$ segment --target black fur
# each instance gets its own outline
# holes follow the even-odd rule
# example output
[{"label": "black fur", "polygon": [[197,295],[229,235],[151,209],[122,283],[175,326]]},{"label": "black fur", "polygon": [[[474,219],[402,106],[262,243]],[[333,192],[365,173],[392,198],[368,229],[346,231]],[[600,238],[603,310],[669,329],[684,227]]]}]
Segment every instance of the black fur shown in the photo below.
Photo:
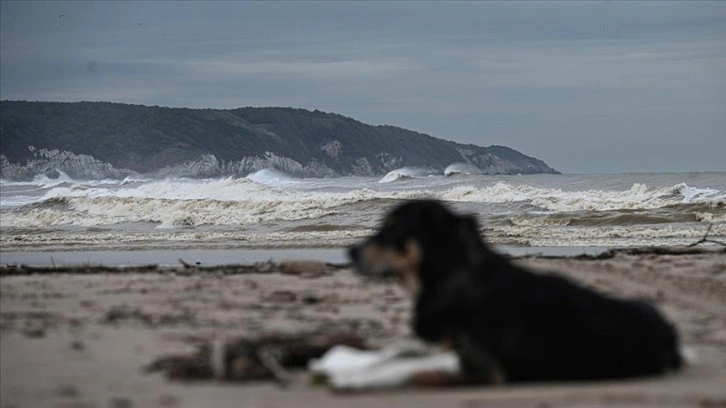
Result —
[{"label": "black fur", "polygon": [[360,273],[370,274],[361,256],[366,246],[393,249],[403,254],[412,239],[421,250],[418,270],[419,290],[416,294],[413,327],[416,334],[427,341],[451,343],[460,356],[466,377],[472,382],[494,382],[503,375],[507,382],[554,380],[586,380],[658,374],[681,366],[677,333],[653,306],[642,301],[614,299],[584,288],[562,277],[528,272],[490,249],[481,239],[476,221],[472,216],[458,216],[437,201],[410,201],[396,208],[389,214],[379,232],[360,245],[351,248],[350,254]]}]

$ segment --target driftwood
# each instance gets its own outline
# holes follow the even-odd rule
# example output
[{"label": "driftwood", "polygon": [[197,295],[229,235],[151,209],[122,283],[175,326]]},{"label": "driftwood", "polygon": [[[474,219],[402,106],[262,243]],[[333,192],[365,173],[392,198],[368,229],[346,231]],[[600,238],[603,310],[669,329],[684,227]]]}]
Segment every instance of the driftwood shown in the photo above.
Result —
[{"label": "driftwood", "polygon": [[22,275],[41,274],[87,274],[110,273],[118,274],[129,273],[142,273],[155,272],[159,271],[160,267],[154,264],[150,265],[128,266],[81,265],[65,266],[34,266],[21,264],[19,265],[0,265],[0,276]]},{"label": "driftwood", "polygon": [[[687,246],[653,247],[619,248],[606,250],[601,253],[592,255],[590,254],[577,255],[573,256],[569,255],[547,255],[537,254],[518,257],[512,257],[512,259],[523,258],[523,259],[534,258],[557,259],[563,259],[568,258],[582,260],[598,260],[611,259],[621,254],[628,255],[684,255],[707,254],[715,254],[726,253],[726,244],[724,248],[704,247],[696,247],[692,244]],[[720,242],[708,240],[711,242],[719,243]]]},{"label": "driftwood", "polygon": [[[6,276],[40,274],[90,274],[105,273],[114,274],[159,273],[172,273],[185,276],[208,274],[223,275],[263,274],[276,272],[289,274],[288,269],[298,261],[285,261],[278,263],[271,261],[249,264],[203,265],[198,263],[191,264],[179,258],[180,266],[164,266],[155,264],[132,266],[111,266],[84,264],[85,265],[58,266],[54,264],[50,266],[14,265],[0,265],[0,276]],[[329,263],[316,261],[317,268],[310,273],[317,276],[329,274],[348,268],[350,264]],[[306,274],[299,272],[300,276]]]},{"label": "driftwood", "polygon": [[201,344],[193,354],[167,356],[159,358],[144,368],[146,373],[163,372],[169,379],[190,381],[199,380],[216,380],[238,382],[261,380],[274,380],[281,386],[287,386],[291,381],[292,376],[289,370],[306,367],[308,361],[313,358],[318,358],[334,345],[345,345],[363,349],[367,347],[361,336],[346,334],[300,334],[298,335],[270,335],[253,339],[243,338],[224,342],[217,340]]}]

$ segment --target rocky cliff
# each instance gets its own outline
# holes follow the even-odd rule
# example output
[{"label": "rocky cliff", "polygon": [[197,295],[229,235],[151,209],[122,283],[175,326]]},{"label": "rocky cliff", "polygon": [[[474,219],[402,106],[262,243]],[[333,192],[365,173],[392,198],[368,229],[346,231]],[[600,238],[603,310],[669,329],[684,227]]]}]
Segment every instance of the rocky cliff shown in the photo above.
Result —
[{"label": "rocky cliff", "polygon": [[289,108],[245,108],[226,110],[169,108],[99,102],[64,103],[2,101],[0,105],[0,176],[7,179],[26,179],[38,175],[62,171],[75,178],[116,178],[137,173],[160,177],[198,177],[241,176],[265,168],[275,168],[294,175],[316,177],[351,175],[367,176],[380,175],[400,167],[424,167],[442,170],[452,163],[464,163],[477,168],[486,174],[508,174],[557,173],[542,161],[502,146],[485,147],[459,144],[393,126],[372,126],[337,114]]}]

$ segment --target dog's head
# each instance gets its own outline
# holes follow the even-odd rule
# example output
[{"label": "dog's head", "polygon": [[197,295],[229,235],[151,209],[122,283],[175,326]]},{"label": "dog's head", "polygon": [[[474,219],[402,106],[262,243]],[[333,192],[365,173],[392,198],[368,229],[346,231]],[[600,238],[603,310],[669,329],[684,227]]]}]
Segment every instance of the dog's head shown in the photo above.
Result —
[{"label": "dog's head", "polygon": [[424,286],[435,285],[447,275],[449,271],[476,263],[483,254],[483,244],[479,235],[477,223],[473,216],[461,216],[454,213],[440,202],[431,200],[408,201],[393,209],[385,218],[379,231],[359,245],[352,246],[349,251],[349,255],[355,266],[356,271],[364,276],[379,277],[393,276],[399,279],[412,296],[416,297]]}]

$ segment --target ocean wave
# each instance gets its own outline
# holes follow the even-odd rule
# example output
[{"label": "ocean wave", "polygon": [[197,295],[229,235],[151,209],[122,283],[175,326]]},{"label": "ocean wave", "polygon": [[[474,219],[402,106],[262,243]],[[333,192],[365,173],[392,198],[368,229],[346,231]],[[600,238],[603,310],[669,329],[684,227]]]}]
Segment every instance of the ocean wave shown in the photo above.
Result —
[{"label": "ocean wave", "polygon": [[482,174],[482,170],[477,167],[466,163],[453,163],[447,167],[444,171],[444,176],[452,176],[460,174],[473,175],[478,175]]},{"label": "ocean wave", "polygon": [[[678,184],[670,187],[652,188],[637,183],[622,191],[594,190],[565,191],[554,188],[542,188],[529,185],[517,185],[501,181],[488,186],[457,185],[453,187],[422,183],[425,188],[406,184],[407,189],[385,184],[374,188],[358,188],[346,191],[311,191],[264,184],[245,178],[226,178],[222,179],[173,179],[123,183],[117,181],[115,186],[76,184],[55,186],[36,198],[20,193],[10,200],[3,199],[3,227],[23,228],[63,226],[89,226],[128,223],[151,223],[163,228],[209,225],[232,226],[255,224],[278,220],[300,220],[320,218],[339,213],[361,214],[368,218],[378,217],[384,208],[381,200],[392,201],[425,198],[434,198],[457,203],[464,203],[475,211],[494,206],[499,213],[508,214],[508,225],[558,226],[564,223],[571,225],[606,225],[647,224],[663,222],[723,222],[726,211],[725,193],[721,191]],[[257,175],[269,182],[279,176],[275,173],[264,172]],[[551,219],[546,216],[532,217],[537,213],[562,215]],[[8,206],[5,201],[19,200],[16,206]],[[348,205],[358,205],[352,212]]]},{"label": "ocean wave", "polygon": [[55,177],[49,177],[43,173],[35,176],[32,181],[16,181],[0,179],[0,185],[7,186],[35,186],[41,188],[47,188],[57,186],[63,184],[72,184],[78,182],[60,170],[56,170],[59,176]]},{"label": "ocean wave", "polygon": [[701,222],[712,223],[719,223],[721,222],[726,223],[726,214],[715,214],[711,212],[697,212],[693,213],[697,220]]},{"label": "ocean wave", "polygon": [[518,226],[537,227],[565,226],[569,225],[572,221],[572,219],[568,217],[535,217],[524,215],[517,215],[519,216],[514,216],[509,219],[512,225]]},{"label": "ocean wave", "polygon": [[[687,245],[695,242],[702,238],[706,231],[705,224],[655,224],[649,225],[574,227],[570,226],[543,228],[539,226],[522,225],[501,227],[487,230],[487,239],[493,243],[502,242],[527,246],[606,246],[610,247]],[[709,236],[717,239],[726,236],[726,224],[713,224]]]},{"label": "ocean wave", "polygon": [[[218,189],[199,189],[192,200],[188,198],[189,194],[173,188],[165,183],[155,189],[149,185],[145,186],[143,194],[147,197],[127,196],[120,191],[115,195],[96,195],[92,189],[85,190],[55,189],[53,196],[47,196],[44,201],[3,214],[3,227],[24,228],[58,226],[91,226],[127,223],[153,223],[162,228],[209,225],[234,226],[256,224],[276,220],[287,221],[319,218],[339,212],[341,206],[362,202],[370,202],[386,198],[395,199],[420,198],[417,192],[398,192],[382,193],[367,189],[355,190],[344,193],[310,193],[285,191],[261,185],[243,179],[229,180],[227,191],[218,183],[213,183]],[[230,186],[245,187],[236,190]],[[206,197],[213,193],[214,199]],[[174,198],[180,194],[184,199]]]},{"label": "ocean wave", "polygon": [[721,203],[722,206],[726,201],[726,193],[715,189],[707,188],[698,188],[690,187],[684,183],[681,183],[671,188],[674,194],[676,193],[683,197],[683,202],[687,203],[702,202],[706,201],[716,203]]},{"label": "ocean wave", "polygon": [[284,184],[295,183],[296,181],[293,177],[281,171],[274,169],[270,168],[268,169],[263,169],[250,174],[246,176],[246,179],[252,181],[256,183],[268,185],[279,185]]},{"label": "ocean wave", "polygon": [[471,186],[458,186],[443,192],[440,197],[445,200],[489,203],[528,202],[535,207],[550,211],[560,212],[583,211],[603,211],[623,209],[652,209],[687,203],[707,203],[713,206],[723,206],[726,199],[726,193],[717,190],[694,188],[681,184],[675,186],[662,188],[648,188],[645,184],[635,183],[629,190],[619,191],[596,190],[564,191],[560,189],[544,188],[539,188],[527,185],[514,185],[504,182],[497,182],[494,186],[480,188]]},{"label": "ocean wave", "polygon": [[14,195],[8,198],[3,198],[0,202],[0,209],[6,209],[20,207],[33,203],[37,201],[38,197],[29,195]]},{"label": "ocean wave", "polygon": [[563,226],[580,227],[596,227],[621,226],[678,223],[691,223],[709,219],[714,220],[716,217],[709,213],[703,213],[700,218],[696,213],[675,211],[671,212],[627,211],[607,211],[564,213],[548,213],[544,214],[534,213],[519,214],[508,218],[509,224],[514,226],[535,227],[559,227]]},{"label": "ocean wave", "polygon": [[404,167],[388,172],[384,177],[379,180],[379,183],[389,183],[401,180],[416,178],[426,177],[431,175],[440,174],[437,170],[427,168],[411,167]]},{"label": "ocean wave", "polygon": [[49,190],[41,200],[60,197],[83,197],[94,198],[103,197],[156,199],[163,200],[209,200],[228,201],[253,200],[258,197],[277,196],[283,196],[287,194],[284,190],[259,184],[247,179],[235,178],[211,179],[188,179],[181,178],[156,180],[135,185],[127,183],[116,189],[100,188],[75,184],[68,187],[57,187]]},{"label": "ocean wave", "polygon": [[[178,200],[255,201],[335,201],[338,197],[342,204],[350,201],[350,197],[360,200],[383,198],[403,199],[425,197],[437,198],[445,201],[483,203],[527,203],[544,211],[559,212],[651,209],[690,204],[706,204],[709,208],[697,210],[704,211],[726,208],[726,192],[710,188],[694,187],[681,183],[668,187],[650,188],[644,183],[635,183],[625,190],[588,189],[572,191],[499,181],[490,185],[473,185],[486,179],[480,177],[442,183],[442,177],[429,179],[425,177],[434,174],[435,170],[418,168],[401,168],[391,172],[369,188],[363,184],[335,193],[327,191],[305,189],[314,184],[293,178],[282,172],[272,169],[263,169],[244,178],[198,179],[170,179],[148,180],[140,178],[129,178],[116,180],[78,181],[63,175],[57,179],[49,179],[45,176],[40,176],[31,184],[43,188],[33,189],[17,188],[16,196],[37,194],[37,202],[60,197],[84,197],[91,198],[106,197]],[[402,188],[390,182],[416,177],[421,179],[419,183],[406,185]]]},{"label": "ocean wave", "polygon": [[140,176],[128,176],[119,182],[119,185],[123,185],[136,184],[148,182],[152,181],[153,179],[148,178]]},{"label": "ocean wave", "polygon": [[58,177],[49,177],[44,174],[37,175],[30,181],[14,181],[12,180],[0,179],[0,185],[9,187],[18,186],[25,186],[36,187],[39,189],[50,188],[60,186],[86,185],[89,186],[112,185],[117,185],[123,182],[122,180],[114,179],[100,179],[96,180],[74,179],[67,174],[60,170],[54,170],[58,173]]}]

